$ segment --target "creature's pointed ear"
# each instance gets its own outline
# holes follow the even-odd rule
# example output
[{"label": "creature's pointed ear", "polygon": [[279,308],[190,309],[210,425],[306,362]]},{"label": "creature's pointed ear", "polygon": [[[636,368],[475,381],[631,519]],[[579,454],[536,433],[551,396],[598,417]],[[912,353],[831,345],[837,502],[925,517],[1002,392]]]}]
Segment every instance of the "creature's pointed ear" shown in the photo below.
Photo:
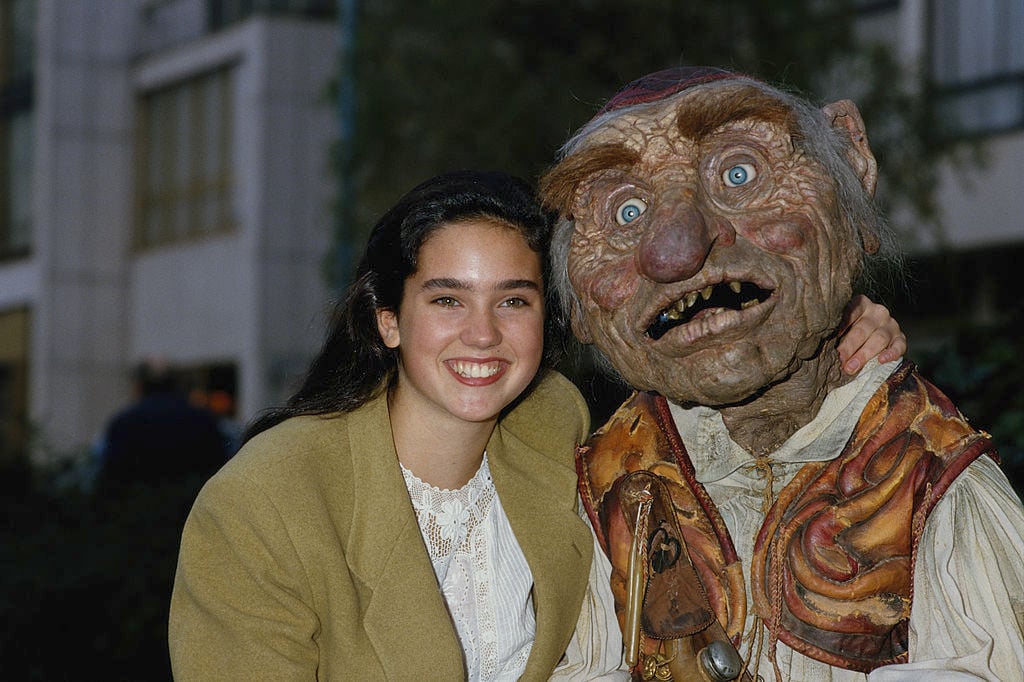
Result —
[{"label": "creature's pointed ear", "polygon": [[[873,197],[876,189],[878,172],[877,163],[869,145],[863,120],[856,105],[851,100],[842,100],[825,105],[822,109],[832,127],[849,138],[851,144],[849,148],[848,159],[868,196]],[[878,235],[862,228],[861,235],[864,250],[869,254],[876,253],[880,247]]]},{"label": "creature's pointed ear", "polygon": [[841,100],[825,105],[823,111],[833,127],[847,136],[851,142],[849,161],[860,179],[863,187],[869,196],[874,196],[877,182],[877,164],[869,145],[863,120],[856,105],[851,100]]},{"label": "creature's pointed ear", "polygon": [[574,335],[581,344],[589,344],[593,343],[593,338],[583,312],[577,302],[573,302],[570,306],[570,324]]}]

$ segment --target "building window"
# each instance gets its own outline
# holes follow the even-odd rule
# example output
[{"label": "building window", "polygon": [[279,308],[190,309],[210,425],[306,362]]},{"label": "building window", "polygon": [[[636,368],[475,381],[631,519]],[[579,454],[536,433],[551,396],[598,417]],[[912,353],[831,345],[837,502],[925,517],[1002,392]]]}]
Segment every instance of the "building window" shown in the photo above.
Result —
[{"label": "building window", "polygon": [[31,246],[31,209],[33,158],[33,118],[32,114],[34,53],[35,0],[0,0],[0,259],[24,257],[29,254]]},{"label": "building window", "polygon": [[28,404],[28,357],[30,316],[28,310],[19,309],[11,311],[0,311],[0,473],[27,460],[29,441]]},{"label": "building window", "polygon": [[1024,6],[1020,0],[931,0],[930,46],[932,79],[939,88],[941,111],[945,119],[959,135],[975,135],[999,132],[1024,126]]},{"label": "building window", "polygon": [[226,68],[144,95],[141,102],[140,145],[140,208],[135,243],[140,248],[180,242],[230,230],[234,225],[233,206],[232,148],[233,70]]}]

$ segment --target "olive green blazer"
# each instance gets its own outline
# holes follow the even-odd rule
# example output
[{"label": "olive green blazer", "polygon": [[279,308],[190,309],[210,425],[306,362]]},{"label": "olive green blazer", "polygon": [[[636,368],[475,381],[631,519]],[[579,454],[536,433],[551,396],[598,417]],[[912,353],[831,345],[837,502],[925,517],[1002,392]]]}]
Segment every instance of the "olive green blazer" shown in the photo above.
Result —
[{"label": "olive green blazer", "polygon": [[[457,680],[465,678],[461,649],[433,571],[404,482],[393,445],[384,395],[345,415],[293,418],[253,438],[201,491],[185,525],[171,604],[169,641],[175,680]],[[586,587],[594,548],[591,533],[578,514],[573,450],[586,437],[590,421],[584,400],[568,380],[550,371],[526,399],[500,421],[486,448],[496,490],[534,577],[533,598],[537,622],[536,638],[522,680],[546,680],[570,642]]]}]

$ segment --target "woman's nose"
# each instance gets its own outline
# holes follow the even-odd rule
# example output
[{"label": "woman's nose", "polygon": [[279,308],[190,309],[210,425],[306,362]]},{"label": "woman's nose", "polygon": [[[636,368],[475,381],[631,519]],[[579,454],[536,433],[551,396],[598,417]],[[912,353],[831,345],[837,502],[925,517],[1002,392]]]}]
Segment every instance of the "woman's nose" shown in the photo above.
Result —
[{"label": "woman's nose", "polygon": [[462,341],[467,345],[477,347],[491,347],[501,341],[501,334],[497,319],[492,311],[472,312],[468,318],[462,334]]}]

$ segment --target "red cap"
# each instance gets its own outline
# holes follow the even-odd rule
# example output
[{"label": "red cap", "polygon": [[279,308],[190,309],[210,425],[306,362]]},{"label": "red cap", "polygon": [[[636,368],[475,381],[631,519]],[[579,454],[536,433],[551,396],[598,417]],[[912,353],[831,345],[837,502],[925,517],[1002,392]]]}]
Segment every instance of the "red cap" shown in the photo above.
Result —
[{"label": "red cap", "polygon": [[714,81],[742,77],[742,75],[714,67],[681,66],[663,70],[644,76],[629,83],[612,96],[596,115],[599,116],[610,111],[633,105],[651,102],[663,99],[694,86]]}]

